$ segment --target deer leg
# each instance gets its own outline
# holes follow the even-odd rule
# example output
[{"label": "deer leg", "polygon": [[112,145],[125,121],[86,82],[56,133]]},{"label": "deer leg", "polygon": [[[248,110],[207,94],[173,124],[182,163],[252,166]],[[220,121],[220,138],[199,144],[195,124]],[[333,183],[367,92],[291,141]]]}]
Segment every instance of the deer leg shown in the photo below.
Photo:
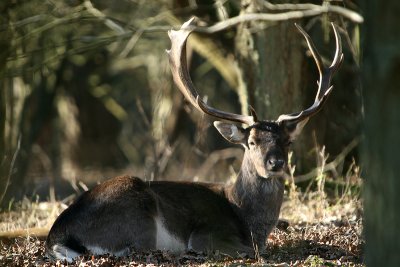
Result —
[{"label": "deer leg", "polygon": [[242,243],[234,234],[229,237],[225,236],[222,238],[217,235],[219,234],[214,234],[207,232],[192,232],[189,239],[188,245],[188,249],[193,250],[197,252],[204,252],[208,254],[217,251],[221,253],[229,255],[233,257],[239,256],[243,253],[251,257],[254,257],[254,249]]}]

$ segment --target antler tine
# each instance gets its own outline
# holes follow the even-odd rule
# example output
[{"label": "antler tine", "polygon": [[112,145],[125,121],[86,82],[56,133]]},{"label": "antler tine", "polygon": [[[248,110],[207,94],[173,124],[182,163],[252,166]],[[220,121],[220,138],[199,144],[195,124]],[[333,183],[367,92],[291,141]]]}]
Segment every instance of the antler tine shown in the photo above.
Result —
[{"label": "antler tine", "polygon": [[334,59],[329,67],[325,67],[322,61],[321,57],[316,48],[310,37],[299,25],[295,24],[298,29],[305,38],[307,43],[318,69],[320,77],[318,83],[318,90],[313,104],[307,109],[297,113],[287,114],[280,115],[276,122],[289,121],[300,121],[305,119],[317,113],[322,107],[334,87],[330,85],[332,77],[337,70],[340,66],[343,60],[343,56],[341,42],[341,38],[339,34],[335,25],[331,23],[334,33],[336,42],[336,49]]},{"label": "antler tine", "polygon": [[171,49],[166,51],[168,52],[172,75],[176,85],[190,103],[199,110],[207,114],[221,119],[243,123],[251,126],[256,120],[253,116],[249,116],[231,113],[218,110],[207,105],[200,97],[191,79],[187,68],[186,49],[186,45],[187,39],[193,29],[192,24],[194,17],[193,17],[182,25],[180,31],[170,30],[168,34],[171,41]]}]

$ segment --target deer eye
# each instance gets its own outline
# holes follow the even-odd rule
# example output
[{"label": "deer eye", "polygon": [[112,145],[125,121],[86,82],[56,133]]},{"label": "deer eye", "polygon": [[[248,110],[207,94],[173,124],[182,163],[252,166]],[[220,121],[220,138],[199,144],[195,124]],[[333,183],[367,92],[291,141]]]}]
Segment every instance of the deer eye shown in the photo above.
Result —
[{"label": "deer eye", "polygon": [[252,140],[250,141],[249,142],[250,147],[251,146],[255,146],[255,142]]}]

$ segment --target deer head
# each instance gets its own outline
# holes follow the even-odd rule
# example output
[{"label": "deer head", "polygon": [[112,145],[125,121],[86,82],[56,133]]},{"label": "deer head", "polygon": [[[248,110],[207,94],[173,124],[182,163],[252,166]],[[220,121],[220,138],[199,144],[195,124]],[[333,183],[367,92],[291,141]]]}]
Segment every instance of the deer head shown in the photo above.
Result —
[{"label": "deer head", "polygon": [[[167,51],[174,80],[177,86],[189,102],[200,111],[213,117],[230,122],[215,121],[214,125],[222,136],[231,143],[240,144],[245,148],[245,154],[243,163],[248,171],[252,172],[256,172],[257,176],[266,178],[270,177],[281,176],[287,162],[287,150],[289,145],[299,134],[310,117],[319,111],[332,91],[331,78],[341,64],[343,57],[340,37],[334,24],[332,25],[336,41],[336,49],[334,59],[329,67],[324,66],[321,58],[310,37],[297,23],[296,26],[305,39],[311,52],[317,66],[319,73],[318,89],[314,102],[310,107],[302,111],[290,114],[284,114],[279,116],[275,121],[259,120],[254,109],[250,108],[251,114],[249,116],[222,111],[209,106],[200,97],[189,75],[186,56],[186,42],[188,37],[195,27],[193,27],[194,17],[185,23],[184,23],[179,31],[172,30],[168,32],[172,44],[171,49]],[[244,128],[231,122],[238,122],[249,126]]]}]

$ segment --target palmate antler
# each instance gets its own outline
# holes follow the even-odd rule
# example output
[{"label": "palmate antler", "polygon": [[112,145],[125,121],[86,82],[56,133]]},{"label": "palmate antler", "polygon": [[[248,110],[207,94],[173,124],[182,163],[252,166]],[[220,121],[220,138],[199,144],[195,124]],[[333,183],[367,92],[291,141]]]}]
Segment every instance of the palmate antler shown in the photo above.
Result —
[{"label": "palmate antler", "polygon": [[172,74],[175,82],[177,86],[191,104],[202,112],[218,118],[230,121],[240,122],[245,124],[252,125],[255,121],[255,117],[231,113],[219,110],[208,106],[200,97],[191,79],[187,68],[186,49],[186,42],[188,37],[192,31],[191,25],[195,18],[191,18],[190,20],[184,23],[179,31],[170,30],[168,34],[171,40],[171,49],[167,51],[169,58]]},{"label": "palmate antler", "polygon": [[[258,121],[255,111],[251,107],[251,116],[236,114],[219,110],[209,106],[201,99],[191,79],[187,68],[186,49],[186,42],[188,37],[193,30],[193,24],[194,18],[184,23],[178,31],[172,30],[168,32],[171,42],[171,49],[167,51],[169,58],[173,78],[177,86],[191,104],[198,109],[198,110],[214,117],[230,121],[239,122],[249,125],[253,124]],[[318,89],[314,103],[308,108],[298,113],[286,114],[280,115],[276,121],[277,123],[288,122],[298,122],[306,119],[318,112],[322,107],[333,88],[330,84],[333,75],[339,67],[343,59],[340,35],[338,33],[335,25],[331,23],[334,31],[336,42],[336,49],[335,56],[332,63],[329,67],[325,67],[319,54],[308,34],[296,23],[296,26],[306,40],[317,66],[320,76],[318,84]]]},{"label": "palmate antler", "polygon": [[321,57],[316,48],[310,37],[299,25],[295,24],[298,29],[302,34],[306,40],[309,48],[317,66],[319,73],[320,77],[318,83],[318,90],[313,104],[308,108],[300,112],[296,113],[288,114],[284,114],[280,115],[276,121],[279,123],[285,121],[296,122],[301,121],[305,119],[310,117],[318,112],[322,107],[334,87],[330,85],[332,77],[337,70],[340,66],[343,60],[344,56],[342,52],[341,39],[340,35],[339,35],[335,25],[331,23],[334,32],[336,43],[336,49],[334,59],[329,67],[325,67],[322,61]]}]

